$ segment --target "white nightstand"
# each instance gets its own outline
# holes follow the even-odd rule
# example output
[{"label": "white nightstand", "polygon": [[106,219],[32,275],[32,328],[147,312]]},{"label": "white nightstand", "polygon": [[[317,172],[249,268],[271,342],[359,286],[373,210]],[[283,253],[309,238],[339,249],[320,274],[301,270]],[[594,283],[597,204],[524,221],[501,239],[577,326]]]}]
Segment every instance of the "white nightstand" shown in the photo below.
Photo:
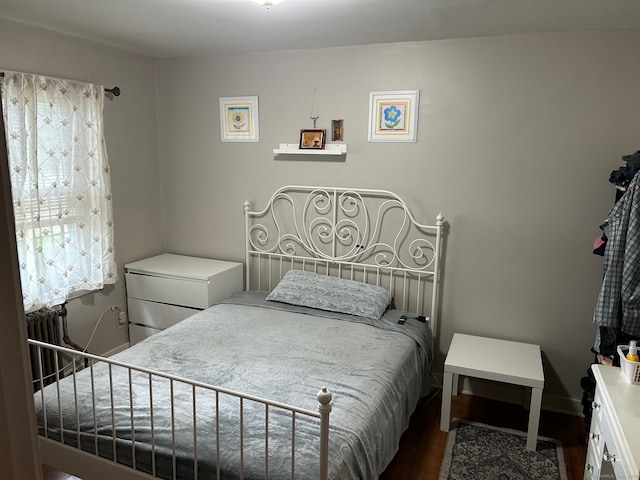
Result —
[{"label": "white nightstand", "polygon": [[243,289],[243,265],[240,263],[171,254],[163,254],[124,265],[125,271],[130,343],[132,345],[154,334],[171,326],[218,301],[222,300]]},{"label": "white nightstand", "polygon": [[455,333],[445,361],[442,398],[441,431],[449,431],[450,421],[451,394],[457,395],[458,386],[458,374],[529,387],[531,388],[531,396],[526,447],[530,450],[536,449],[542,395],[544,384],[544,375],[540,347],[537,345]]}]

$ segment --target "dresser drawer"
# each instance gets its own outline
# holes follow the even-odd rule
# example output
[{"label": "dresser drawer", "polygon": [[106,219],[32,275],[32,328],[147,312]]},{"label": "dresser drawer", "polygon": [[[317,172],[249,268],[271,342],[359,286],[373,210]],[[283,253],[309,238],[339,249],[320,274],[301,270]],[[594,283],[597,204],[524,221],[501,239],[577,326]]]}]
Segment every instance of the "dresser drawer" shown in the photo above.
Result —
[{"label": "dresser drawer", "polygon": [[128,297],[139,299],[203,309],[209,307],[208,284],[210,282],[197,280],[172,278],[133,273],[126,273],[126,285]]},{"label": "dresser drawer", "polygon": [[134,324],[138,324],[161,330],[165,329],[194,314],[202,310],[190,308],[179,306],[159,303],[143,300],[133,298],[129,298],[127,302],[129,318],[129,321]]},{"label": "dresser drawer", "polygon": [[585,468],[584,480],[599,480],[600,476],[601,454],[597,454],[590,446],[587,453]]},{"label": "dresser drawer", "polygon": [[129,324],[129,341],[131,346],[155,334],[160,332],[161,330],[156,329],[139,325]]},{"label": "dresser drawer", "polygon": [[[600,469],[602,461],[602,456],[604,449],[605,438],[602,434],[600,425],[601,423],[600,417],[598,414],[598,408],[594,405],[593,408],[593,413],[589,433],[588,447],[585,468],[584,480],[599,480],[600,476]],[[597,402],[594,400],[594,404]]]},{"label": "dresser drawer", "polygon": [[600,389],[596,388],[596,390],[592,404],[592,422],[598,422],[596,423],[601,424],[606,420],[604,414],[604,408],[602,396]]},{"label": "dresser drawer", "polygon": [[627,459],[624,452],[610,427],[610,420],[606,406],[603,412],[605,419],[601,425],[601,430],[604,441],[604,450],[602,454],[602,461],[601,472],[613,470],[616,479],[620,479],[624,480],[632,478],[632,477],[625,467],[625,463]]},{"label": "dresser drawer", "polygon": [[625,480],[640,480],[640,460],[640,411],[638,404],[640,389],[626,381],[619,367],[615,367],[593,364],[591,367],[596,383],[591,424],[591,433],[599,434],[599,438],[590,438],[585,469],[585,478],[590,478]]},{"label": "dresser drawer", "polygon": [[588,447],[589,451],[593,451],[595,458],[601,458],[604,448],[605,439],[601,431],[600,422],[595,419],[595,416],[591,423],[589,434],[589,438]]},{"label": "dresser drawer", "polygon": [[130,336],[130,343],[135,344],[140,340],[172,326],[190,316],[243,290],[243,267],[241,263],[171,254],[162,254],[125,265],[125,273]]}]

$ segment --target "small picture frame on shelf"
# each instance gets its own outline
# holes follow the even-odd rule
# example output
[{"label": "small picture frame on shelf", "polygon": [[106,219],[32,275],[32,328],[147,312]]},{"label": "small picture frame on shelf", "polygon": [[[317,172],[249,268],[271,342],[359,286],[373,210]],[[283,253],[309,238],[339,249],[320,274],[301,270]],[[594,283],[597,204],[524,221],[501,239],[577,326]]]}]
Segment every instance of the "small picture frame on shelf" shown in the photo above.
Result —
[{"label": "small picture frame on shelf", "polygon": [[331,140],[334,141],[343,141],[343,121],[344,120],[341,119],[337,120],[333,120],[331,121],[332,129],[332,136]]},{"label": "small picture frame on shelf", "polygon": [[300,132],[300,136],[299,149],[324,149],[326,140],[326,129],[302,129]]}]

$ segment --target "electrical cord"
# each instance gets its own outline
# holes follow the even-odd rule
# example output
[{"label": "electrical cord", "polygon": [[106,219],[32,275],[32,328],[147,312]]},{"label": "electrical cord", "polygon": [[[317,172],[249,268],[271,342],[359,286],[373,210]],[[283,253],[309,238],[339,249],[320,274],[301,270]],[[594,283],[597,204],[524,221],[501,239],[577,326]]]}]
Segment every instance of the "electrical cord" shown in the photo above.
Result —
[{"label": "electrical cord", "polygon": [[[76,372],[81,371],[83,367],[74,366],[73,363],[69,363],[56,371],[47,375],[43,376],[42,379],[38,378],[32,380],[32,384],[37,385],[35,384],[40,384],[41,380],[44,382],[54,377],[59,376],[60,378],[64,378],[64,376],[71,372]],[[73,355],[74,360],[79,355]]]},{"label": "electrical cord", "polygon": [[111,306],[101,314],[98,320],[95,325],[92,333],[86,345],[82,350],[83,353],[87,351],[91,342],[93,339],[100,323],[104,317],[105,314],[110,311],[116,311],[121,312],[120,308],[117,306]]},{"label": "electrical cord", "polygon": [[[111,311],[116,311],[120,314],[121,310],[118,306],[111,306],[104,311],[97,320],[90,337],[84,348],[83,348],[71,341],[66,332],[66,310],[64,317],[64,342],[72,346],[77,350],[83,353],[86,353],[96,333],[98,327],[106,314]],[[71,364],[67,364],[53,373],[46,375],[42,378],[42,382],[60,374],[65,375],[65,370],[72,369],[76,370]],[[32,381],[35,384],[41,381],[39,378]],[[72,358],[77,358],[77,356],[73,354]]]}]

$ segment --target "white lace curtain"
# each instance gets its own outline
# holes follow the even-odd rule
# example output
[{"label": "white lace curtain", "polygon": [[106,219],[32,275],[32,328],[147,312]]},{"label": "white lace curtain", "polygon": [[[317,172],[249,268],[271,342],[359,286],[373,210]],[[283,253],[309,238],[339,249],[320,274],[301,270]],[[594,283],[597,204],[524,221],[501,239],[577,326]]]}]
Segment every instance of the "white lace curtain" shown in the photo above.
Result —
[{"label": "white lace curtain", "polygon": [[77,292],[99,289],[118,280],[113,244],[112,202],[108,161],[103,136],[103,86],[30,74],[5,71],[1,89],[6,133],[23,301],[25,310],[58,304]]}]

